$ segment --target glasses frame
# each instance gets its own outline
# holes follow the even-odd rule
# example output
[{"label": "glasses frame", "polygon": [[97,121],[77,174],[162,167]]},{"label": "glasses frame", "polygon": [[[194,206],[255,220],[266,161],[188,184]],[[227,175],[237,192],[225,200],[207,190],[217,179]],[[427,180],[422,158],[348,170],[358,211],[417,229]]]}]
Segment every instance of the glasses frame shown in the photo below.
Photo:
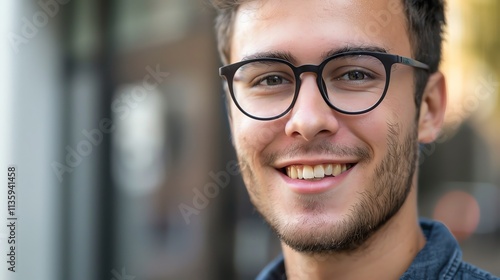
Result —
[{"label": "glasses frame", "polygon": [[[306,64],[307,65],[296,66],[286,60],[275,58],[261,58],[246,60],[223,66],[219,68],[219,75],[225,78],[232,100],[240,111],[247,116],[254,119],[263,121],[274,120],[282,117],[288,113],[294,107],[300,91],[301,83],[300,74],[307,72],[311,72],[316,74],[317,78],[317,84],[322,97],[329,107],[341,113],[349,115],[357,115],[366,113],[377,107],[384,99],[388,89],[390,81],[391,68],[395,64],[401,64],[429,71],[430,67],[428,65],[408,57],[380,52],[360,51],[350,51],[336,54],[327,58],[318,65],[314,65]],[[366,110],[351,112],[340,109],[335,106],[329,101],[327,92],[323,83],[322,72],[329,61],[344,56],[351,56],[354,55],[365,55],[374,57],[381,61],[384,66],[386,73],[386,83],[383,93],[377,102]],[[290,106],[282,113],[276,116],[270,117],[259,117],[250,114],[243,109],[238,102],[233,91],[233,81],[237,70],[245,64],[252,63],[258,61],[270,61],[283,63],[289,66],[293,72],[296,82],[294,96]]]}]

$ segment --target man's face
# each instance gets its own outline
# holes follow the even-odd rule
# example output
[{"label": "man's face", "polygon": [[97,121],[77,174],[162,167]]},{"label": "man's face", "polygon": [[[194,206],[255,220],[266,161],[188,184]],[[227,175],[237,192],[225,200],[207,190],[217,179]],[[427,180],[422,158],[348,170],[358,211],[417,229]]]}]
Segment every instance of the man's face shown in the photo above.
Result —
[{"label": "man's face", "polygon": [[[416,110],[414,100],[413,69],[399,64],[392,67],[390,87],[383,102],[370,113],[358,115],[345,115],[331,109],[321,97],[314,74],[306,73],[301,76],[302,83],[297,102],[291,112],[279,119],[271,121],[258,121],[245,116],[232,104],[230,116],[233,139],[246,185],[252,202],[285,243],[296,250],[309,252],[348,251],[356,249],[376,230],[396,213],[404,202],[413,183],[417,152]],[[289,1],[251,1],[242,5],[238,11],[231,46],[230,63],[237,62],[260,53],[285,53],[291,55],[290,61],[296,65],[321,63],[326,53],[342,49],[384,49],[389,53],[412,57],[401,1],[376,0],[368,1],[319,0],[309,1],[293,0]],[[336,175],[312,180],[292,179],[289,173],[317,171],[321,178],[321,169],[332,169]]]}]

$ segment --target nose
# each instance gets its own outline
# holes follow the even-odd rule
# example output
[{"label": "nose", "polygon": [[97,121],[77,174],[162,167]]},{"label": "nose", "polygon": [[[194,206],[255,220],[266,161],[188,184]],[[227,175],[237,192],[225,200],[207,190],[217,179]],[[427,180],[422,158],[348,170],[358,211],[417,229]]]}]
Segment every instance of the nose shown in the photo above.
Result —
[{"label": "nose", "polygon": [[287,136],[294,137],[300,137],[307,141],[310,141],[319,136],[329,136],[335,134],[339,128],[339,124],[337,118],[334,116],[338,113],[329,107],[321,95],[317,84],[315,75],[310,73],[308,74],[303,74],[298,96],[285,127],[285,132]]}]

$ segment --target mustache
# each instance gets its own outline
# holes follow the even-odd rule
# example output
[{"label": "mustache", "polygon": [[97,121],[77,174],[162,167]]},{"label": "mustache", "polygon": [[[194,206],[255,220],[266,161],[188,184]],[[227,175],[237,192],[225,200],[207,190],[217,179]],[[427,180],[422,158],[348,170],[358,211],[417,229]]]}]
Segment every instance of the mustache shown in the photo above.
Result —
[{"label": "mustache", "polygon": [[299,143],[290,145],[282,150],[268,153],[263,155],[262,162],[265,165],[271,165],[278,160],[289,159],[303,156],[318,155],[324,155],[334,157],[355,157],[361,161],[372,159],[372,152],[368,148],[358,147],[351,147],[334,143],[322,141],[322,142],[303,144]]}]

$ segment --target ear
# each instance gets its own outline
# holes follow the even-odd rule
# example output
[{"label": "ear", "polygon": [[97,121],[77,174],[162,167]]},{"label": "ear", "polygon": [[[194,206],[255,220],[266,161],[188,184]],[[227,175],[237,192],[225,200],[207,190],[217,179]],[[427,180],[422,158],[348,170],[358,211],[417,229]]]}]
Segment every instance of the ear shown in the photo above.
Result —
[{"label": "ear", "polygon": [[443,124],[447,100],[446,85],[444,75],[439,71],[430,75],[428,82],[424,91],[420,108],[420,115],[418,125],[418,139],[420,143],[430,143],[437,139],[438,136]]}]

